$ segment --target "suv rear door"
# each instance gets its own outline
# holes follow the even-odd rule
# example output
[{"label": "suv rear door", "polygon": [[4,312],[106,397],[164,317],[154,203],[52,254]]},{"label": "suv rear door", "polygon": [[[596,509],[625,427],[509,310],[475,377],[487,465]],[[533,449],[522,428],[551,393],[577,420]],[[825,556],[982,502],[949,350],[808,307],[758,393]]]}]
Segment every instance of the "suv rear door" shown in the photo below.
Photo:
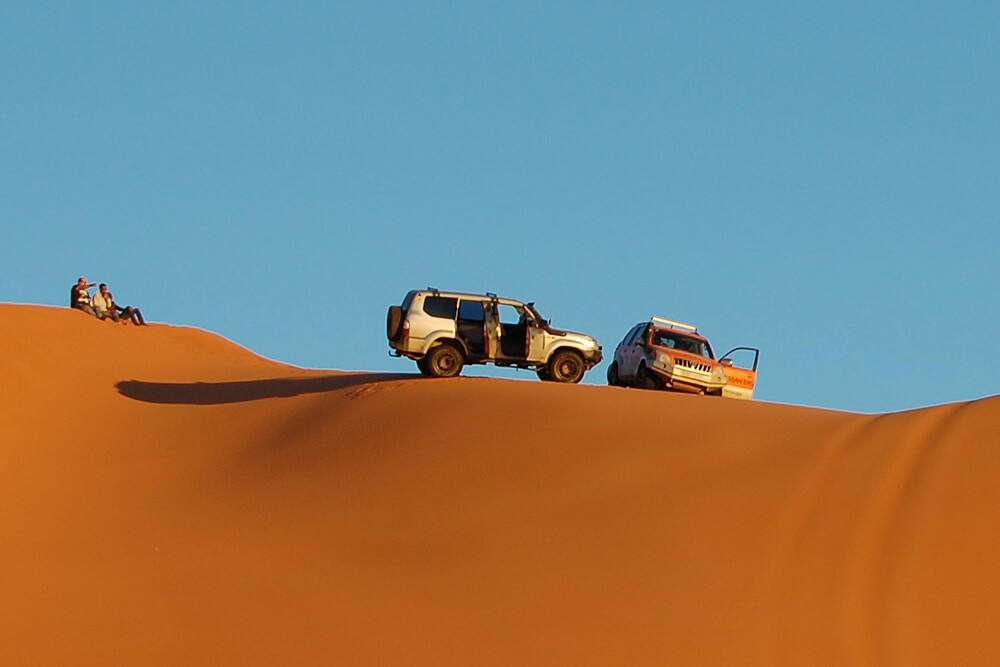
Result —
[{"label": "suv rear door", "polygon": [[646,329],[647,323],[643,322],[637,324],[628,332],[619,345],[616,350],[616,357],[614,361],[618,362],[618,371],[619,377],[623,380],[631,380],[635,375],[639,360],[642,356],[643,350],[636,344]]},{"label": "suv rear door", "polygon": [[759,359],[759,349],[748,347],[735,347],[720,358],[728,382],[723,389],[723,396],[748,400],[753,398],[754,389],[757,377],[757,367]]},{"label": "suv rear door", "polygon": [[465,342],[470,353],[470,357],[479,358],[484,358],[488,357],[485,310],[483,301],[478,299],[467,299],[463,298],[459,302],[456,326],[456,332],[459,338]]}]

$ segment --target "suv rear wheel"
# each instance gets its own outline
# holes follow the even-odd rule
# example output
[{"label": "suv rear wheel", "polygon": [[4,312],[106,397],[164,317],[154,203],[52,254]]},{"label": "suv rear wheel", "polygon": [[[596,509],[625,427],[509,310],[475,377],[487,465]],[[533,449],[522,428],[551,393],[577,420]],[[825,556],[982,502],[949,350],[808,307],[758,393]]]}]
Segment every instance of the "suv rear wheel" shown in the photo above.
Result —
[{"label": "suv rear wheel", "polygon": [[428,357],[423,357],[416,360],[416,364],[421,373],[426,376],[433,376],[428,365]]},{"label": "suv rear wheel", "polygon": [[621,384],[619,374],[618,366],[617,361],[613,361],[609,367],[607,373],[607,381],[609,385],[614,386],[618,386]]},{"label": "suv rear wheel", "polygon": [[453,377],[459,375],[464,364],[464,359],[462,353],[454,346],[446,343],[433,348],[429,352],[426,357],[425,362],[427,369],[427,374],[436,377]]},{"label": "suv rear wheel", "polygon": [[583,359],[580,354],[573,351],[566,350],[562,350],[555,353],[551,358],[547,366],[550,379],[557,382],[568,383],[579,383],[583,376],[586,369]]}]

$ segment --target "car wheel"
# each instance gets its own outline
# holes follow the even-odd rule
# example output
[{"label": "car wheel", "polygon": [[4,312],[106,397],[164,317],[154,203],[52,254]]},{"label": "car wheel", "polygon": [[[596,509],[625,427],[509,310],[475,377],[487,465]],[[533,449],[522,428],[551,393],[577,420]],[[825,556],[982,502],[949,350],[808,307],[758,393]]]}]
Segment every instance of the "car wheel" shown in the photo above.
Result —
[{"label": "car wheel", "polygon": [[403,316],[401,306],[391,306],[388,311],[386,324],[387,336],[390,341],[396,341],[399,337],[402,331],[402,324]]},{"label": "car wheel", "polygon": [[428,358],[426,356],[416,360],[416,364],[421,373],[426,376],[432,376],[430,368],[428,364]]},{"label": "car wheel", "polygon": [[620,386],[621,382],[620,382],[618,366],[617,361],[613,361],[609,367],[607,373],[607,381],[609,385],[614,386]]},{"label": "car wheel", "polygon": [[571,351],[565,350],[556,353],[549,361],[548,366],[548,373],[551,379],[557,382],[568,383],[579,383],[583,376],[585,371],[585,366],[582,358],[578,353]]},{"label": "car wheel", "polygon": [[541,381],[551,381],[552,379],[550,375],[548,367],[542,366],[535,369],[536,374]]},{"label": "car wheel", "polygon": [[655,379],[652,377],[644,363],[640,363],[636,371],[634,382],[634,387],[641,389],[655,389],[657,388]]},{"label": "car wheel", "polygon": [[456,376],[461,372],[464,362],[462,353],[455,347],[449,344],[442,344],[432,349],[428,354],[426,358],[426,363],[428,370],[428,374],[435,377],[452,377]]}]

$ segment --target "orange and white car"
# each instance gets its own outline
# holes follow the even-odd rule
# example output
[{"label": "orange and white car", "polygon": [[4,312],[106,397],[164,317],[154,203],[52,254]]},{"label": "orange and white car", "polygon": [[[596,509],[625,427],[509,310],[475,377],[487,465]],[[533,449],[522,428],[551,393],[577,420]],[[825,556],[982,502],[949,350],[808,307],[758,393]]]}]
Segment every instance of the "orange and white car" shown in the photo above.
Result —
[{"label": "orange and white car", "polygon": [[679,391],[744,399],[752,399],[756,381],[759,352],[758,348],[736,347],[717,361],[708,339],[698,333],[694,325],[653,316],[649,321],[641,322],[632,327],[617,347],[607,373],[608,384],[653,389],[665,388]]}]

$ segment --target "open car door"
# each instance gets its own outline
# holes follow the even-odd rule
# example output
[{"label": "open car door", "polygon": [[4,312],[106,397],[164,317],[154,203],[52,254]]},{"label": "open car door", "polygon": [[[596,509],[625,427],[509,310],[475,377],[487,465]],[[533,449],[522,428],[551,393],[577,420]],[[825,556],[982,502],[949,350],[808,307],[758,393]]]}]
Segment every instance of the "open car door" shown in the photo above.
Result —
[{"label": "open car door", "polygon": [[748,400],[752,399],[757,377],[757,367],[759,359],[759,349],[747,347],[737,347],[730,351],[720,359],[728,382],[723,389],[722,395],[728,397]]}]

